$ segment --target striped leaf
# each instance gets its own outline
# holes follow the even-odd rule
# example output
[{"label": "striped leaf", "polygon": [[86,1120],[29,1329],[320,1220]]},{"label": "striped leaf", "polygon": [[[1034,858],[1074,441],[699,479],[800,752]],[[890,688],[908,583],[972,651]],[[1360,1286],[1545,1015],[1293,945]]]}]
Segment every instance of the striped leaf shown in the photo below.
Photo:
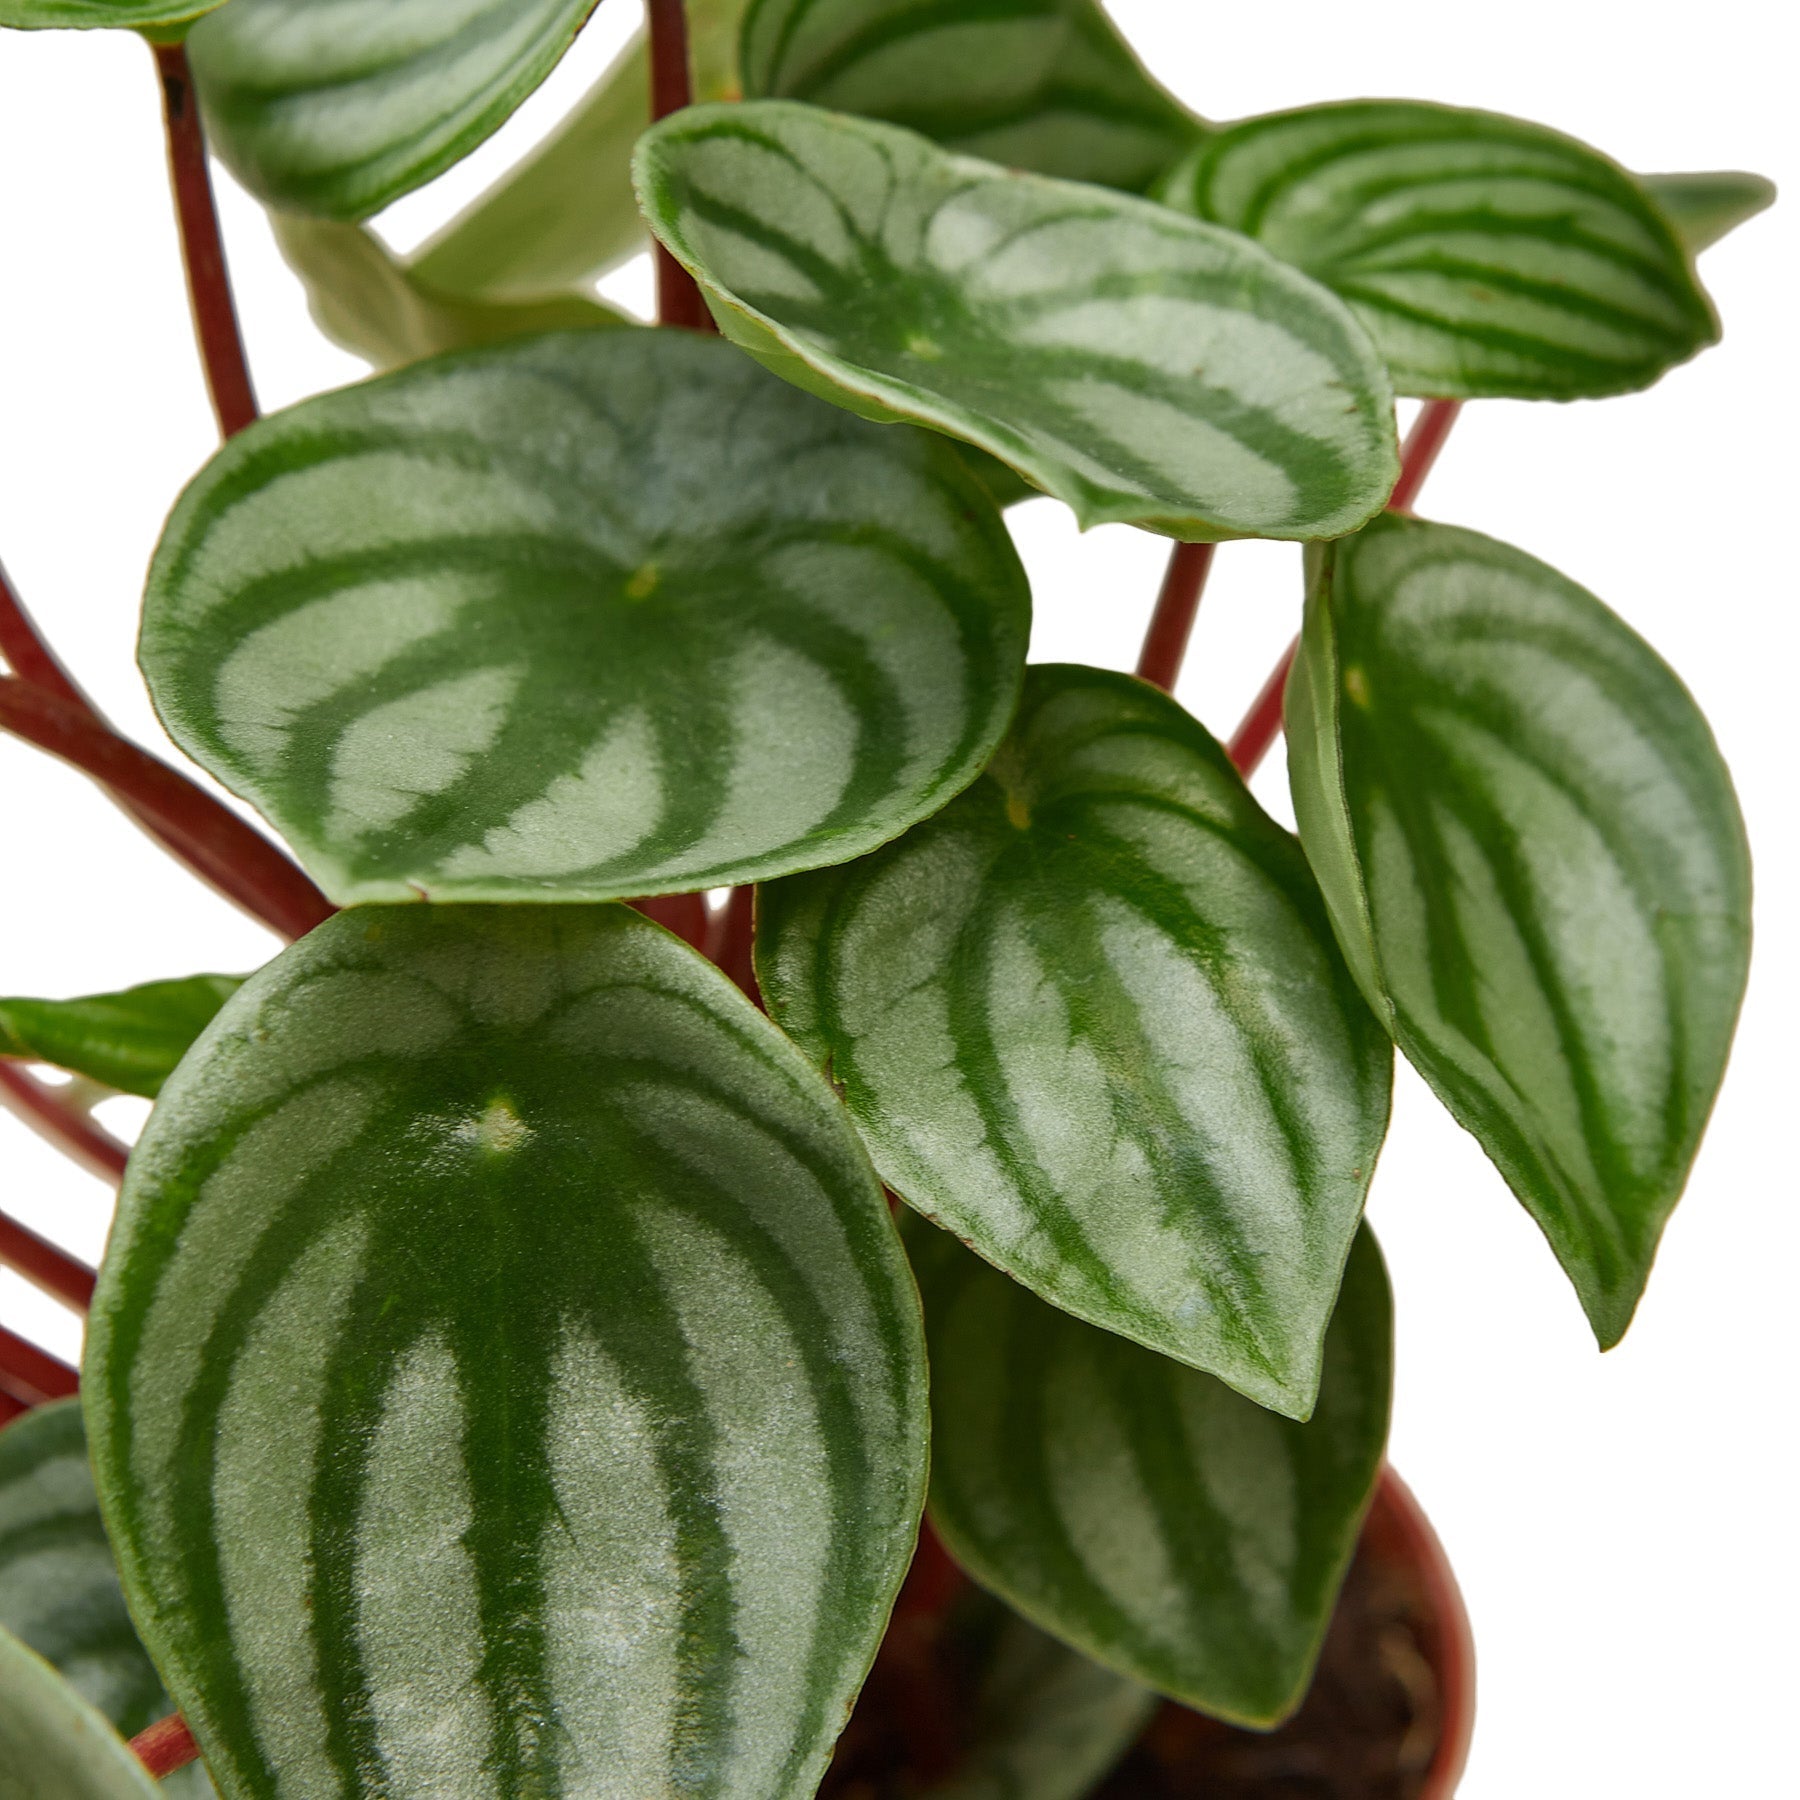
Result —
[{"label": "striped leaf", "polygon": [[1005,170],[941,151],[914,133],[786,101],[688,109],[651,129],[636,152],[639,195],[653,232],[699,279],[723,331],[786,378],[875,419],[909,419],[978,445],[1075,509],[1084,524],[1123,520],[1184,539],[1328,536],[1354,529],[1383,505],[1397,472],[1390,384],[1367,336],[1333,296],[1243,238],[1127,195]]},{"label": "striped leaf", "polygon": [[143,30],[182,25],[218,5],[223,0],[0,0],[0,28],[43,29],[131,28]]},{"label": "striped leaf", "polygon": [[1049,1308],[941,1233],[921,1228],[907,1235],[925,1304],[933,1376],[931,1520],[958,1561],[1011,1605],[1093,1658],[1193,1708],[1245,1725],[1278,1724],[1303,1698],[1383,1458],[1391,1384],[1391,1303],[1380,1255],[1366,1229],[1352,1252],[1330,1335],[1318,1414],[1306,1425],[1278,1418],[1208,1377]]},{"label": "striped leaf", "polygon": [[1724,171],[1641,176],[1641,185],[1664,213],[1691,254],[1705,251],[1742,224],[1769,208],[1777,198],[1775,184],[1761,176],[1744,172]]},{"label": "striped leaf", "polygon": [[949,448],[921,433],[882,431],[776,383],[724,343],[689,332],[555,334],[438,360],[307,402],[239,434],[177,504],[152,570],[140,656],[161,714],[185,749],[272,819],[334,900],[601,898],[696,890],[849,858],[890,839],[968,784],[1003,733],[1016,699],[1029,625],[1029,589],[1003,523]]},{"label": "striped leaf", "polygon": [[[0,1626],[59,1671],[82,1698],[128,1737],[175,1710],[131,1623],[96,1500],[79,1401],[73,1398],[37,1407],[0,1432]],[[169,1777],[162,1789],[166,1800],[202,1800],[213,1791],[198,1764]],[[4,1763],[0,1761],[0,1795],[8,1795]]]},{"label": "striped leaf", "polygon": [[744,87],[750,96],[800,100],[905,126],[955,150],[1010,166],[1142,193],[1191,145],[1203,128],[1148,74],[1095,0],[754,0],[744,21]]},{"label": "striped leaf", "polygon": [[444,1800],[673,1795],[762,1800],[811,1795],[876,1645],[914,1543],[925,1469],[924,1367],[916,1298],[882,1194],[833,1096],[787,1042],[711,965],[629,909],[403,907],[341,913],[246,983],[168,1087],[133,1157],[92,1318],[83,1381],[101,1497],[135,1615],[229,1799]]},{"label": "striped leaf", "polygon": [[1405,395],[1568,399],[1634,392],[1717,339],[1718,325],[1685,249],[1661,211],[1632,177],[1598,152],[1560,133],[1499,115],[1414,102],[1351,102],[1253,118],[1208,137],[1168,179],[1162,196],[1183,211],[1245,232],[1343,297],[1368,329]]},{"label": "striped leaf", "polygon": [[598,0],[234,0],[194,29],[187,42],[213,146],[245,188],[278,207],[342,219],[364,218],[444,171],[492,134],[554,68]]},{"label": "striped leaf", "polygon": [[1168,697],[1124,675],[1054,665],[1030,670],[1018,724],[984,777],[942,813],[872,858],[762,890],[757,973],[774,1017],[832,1074],[888,1186],[1056,1306],[1217,1376],[1269,1408],[1303,1419],[1315,1403],[1323,1338],[1387,1120],[1392,1053],[1344,965],[1300,848],[1260,810],[1216,743]]},{"label": "striped leaf", "polygon": [[1402,1049],[1487,1152],[1547,1235],[1605,1349],[1622,1337],[1646,1282],[1660,1232],[1683,1187],[1724,1069],[1746,975],[1750,933],[1748,850],[1730,781],[1705,722],[1672,671],[1599,600],[1523,552],[1470,532],[1390,516],[1321,558],[1308,607],[1303,653],[1286,697],[1293,793],[1302,836],[1353,969]]},{"label": "striped leaf", "polygon": [[144,984],[125,991],[62,1001],[21,998],[0,999],[0,1056],[23,1058],[66,1069],[125,1093],[154,1098],[191,1044],[240,984],[240,978],[216,974]]},{"label": "striped leaf", "polygon": [[103,1718],[57,1672],[5,1630],[0,1630],[0,1800],[158,1800],[159,1787]]}]

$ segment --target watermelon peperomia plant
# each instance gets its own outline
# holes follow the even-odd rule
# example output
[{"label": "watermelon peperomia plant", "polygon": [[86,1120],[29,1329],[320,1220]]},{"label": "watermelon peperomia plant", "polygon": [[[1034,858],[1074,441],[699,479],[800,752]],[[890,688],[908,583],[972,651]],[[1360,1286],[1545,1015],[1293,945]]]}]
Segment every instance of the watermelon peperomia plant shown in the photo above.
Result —
[{"label": "watermelon peperomia plant", "polygon": [[[1721,1080],[1747,971],[1750,872],[1731,781],[1681,682],[1605,604],[1523,551],[1413,512],[1461,403],[1634,392],[1717,338],[1695,255],[1772,198],[1750,175],[1639,176],[1544,126],[1421,102],[1332,103],[1220,126],[1191,115],[1145,72],[1090,0],[650,0],[649,27],[551,138],[415,257],[398,258],[362,222],[483,142],[559,60],[592,0],[0,0],[0,25],[134,27],[155,48],[196,321],[226,444],[176,501],[149,574],[138,656],[159,714],[183,751],[268,820],[287,851],[110,729],[0,583],[0,726],[87,771],[156,838],[293,945],[248,979],[184,972],[119,995],[0,1001],[0,1095],[123,1188],[99,1279],[0,1215],[0,1257],[91,1313],[82,1381],[1,1332],[0,1539],[0,1794],[114,1800],[203,1753],[170,1787],[235,1800],[785,1800],[818,1790],[928,1525],[931,1580],[983,1614],[883,1794],[1078,1800],[1127,1752],[1155,1694],[1242,1727],[1273,1728],[1301,1705],[1383,1468],[1391,1369],[1391,1299],[1363,1206],[1385,1131],[1397,1044],[1530,1209],[1606,1348],[1626,1331]],[[1033,493],[1175,540],[1138,674],[1026,663],[1032,598],[1002,510]],[[212,211],[202,116],[218,155],[262,201],[326,331],[377,366],[374,378],[258,419]],[[1304,631],[1227,746],[1169,697],[1216,543],[1259,536],[1308,544]],[[649,229],[662,325],[641,329],[591,291]],[[1244,782],[1285,722],[1298,840],[1263,813]],[[88,1111],[115,1090],[157,1097],[130,1161]],[[1424,401],[1403,449],[1395,395]]]}]

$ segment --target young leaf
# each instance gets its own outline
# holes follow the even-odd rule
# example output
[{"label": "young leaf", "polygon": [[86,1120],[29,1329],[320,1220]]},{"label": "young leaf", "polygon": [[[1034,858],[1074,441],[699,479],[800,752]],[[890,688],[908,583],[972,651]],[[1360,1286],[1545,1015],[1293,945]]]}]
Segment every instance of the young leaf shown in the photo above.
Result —
[{"label": "young leaf", "polygon": [[906,1236],[925,1303],[933,1383],[931,1520],[956,1559],[1019,1611],[1095,1659],[1196,1709],[1245,1725],[1276,1725],[1302,1700],[1383,1458],[1391,1387],[1391,1302],[1380,1254],[1365,1228],[1352,1253],[1329,1337],[1318,1414],[1306,1425],[1275,1417],[1210,1378],[1048,1307],[944,1235],[920,1226]]},{"label": "young leaf", "polygon": [[1352,530],[1383,505],[1397,472],[1390,384],[1365,334],[1335,298],[1241,237],[1111,191],[1021,174],[944,153],[913,133],[784,101],[687,109],[649,131],[637,149],[637,187],[652,230],[698,278],[723,331],[786,378],[875,419],[907,418],[980,446],[1074,508],[1084,525],[1121,519],[1181,538],[1318,537]]},{"label": "young leaf", "polygon": [[749,96],[800,100],[905,126],[955,150],[1010,166],[1141,193],[1191,145],[1204,127],[1150,77],[1095,0],[857,0],[754,0],[743,25],[744,88]]},{"label": "young leaf", "polygon": [[0,999],[0,1055],[40,1061],[82,1075],[120,1091],[153,1099],[188,1048],[242,981],[238,977],[203,975],[151,983],[123,991],[63,1001],[22,998]]},{"label": "young leaf", "polygon": [[[73,1398],[36,1407],[0,1432],[0,1625],[61,1673],[80,1696],[123,1735],[130,1736],[176,1710],[131,1623],[94,1491],[79,1400]],[[169,1777],[162,1786],[163,1800],[203,1800],[214,1792],[202,1769],[196,1764]],[[11,1765],[0,1765],[0,1792],[12,1794],[4,1778]]]},{"label": "young leaf", "polygon": [[401,366],[438,353],[559,329],[627,327],[635,321],[594,299],[572,293],[522,303],[467,300],[434,291],[412,268],[400,262],[364,227],[274,211],[269,216],[279,248],[305,286],[313,319],[328,337],[381,370]]},{"label": "young leaf", "polygon": [[597,0],[329,0],[233,0],[193,30],[187,44],[214,148],[245,187],[271,205],[341,219],[364,218],[440,174],[491,135],[556,66]]},{"label": "young leaf", "polygon": [[1630,176],[1601,154],[1560,133],[1499,115],[1421,103],[1371,101],[1320,106],[1248,120],[1208,137],[1166,181],[1162,197],[1186,212],[1245,232],[1343,297],[1367,327],[1405,395],[1570,399],[1638,390],[1718,338],[1718,325],[1686,252],[1663,215]]},{"label": "young leaf", "polygon": [[83,1379],[101,1500],[139,1626],[232,1800],[316,1793],[357,1800],[437,1800],[450,1791],[557,1797],[702,1793],[800,1800],[812,1794],[910,1559],[924,1485],[926,1416],[918,1304],[880,1188],[831,1093],[780,1034],[705,960],[627,908],[363,908],[331,919],[245,984],[168,1087],[131,1164],[92,1319]]},{"label": "young leaf", "polygon": [[101,28],[148,29],[182,25],[221,4],[223,0],[0,0],[0,28],[30,29]]},{"label": "young leaf", "polygon": [[946,810],[871,858],[761,891],[757,973],[773,1015],[833,1076],[889,1187],[1054,1305],[1217,1376],[1262,1404],[1303,1419],[1315,1402],[1323,1338],[1386,1124],[1392,1053],[1345,968],[1300,848],[1262,812],[1211,737],[1167,696],[1122,674],[1054,665],[1031,669],[1016,728],[982,779]]},{"label": "young leaf", "polygon": [[162,1800],[155,1782],[112,1727],[42,1658],[34,1655],[9,1631],[0,1631],[0,1793],[7,1800]]},{"label": "young leaf", "polygon": [[1772,205],[1778,194],[1774,183],[1761,176],[1746,172],[1722,171],[1716,172],[1663,174],[1640,177],[1640,183],[1668,219],[1691,254],[1699,254]]},{"label": "young leaf", "polygon": [[1645,1284],[1661,1230],[1681,1191],[1722,1076],[1746,976],[1750,935],[1749,857],[1729,777],[1695,703],[1655,653],[1593,596],[1525,553],[1467,531],[1389,516],[1321,557],[1308,607],[1304,647],[1286,698],[1293,794],[1302,836],[1353,969],[1402,1049],[1491,1157],[1547,1235],[1605,1349],[1622,1337]]},{"label": "young leaf", "polygon": [[1029,626],[1029,589],[1003,522],[949,447],[922,433],[882,431],[777,383],[718,339],[665,331],[567,333],[467,352],[306,402],[239,434],[177,504],[152,570],[140,656],[160,711],[186,749],[274,821],[334,899],[587,899],[697,890],[850,858],[894,837],[968,784],[1003,733],[1017,697]]}]

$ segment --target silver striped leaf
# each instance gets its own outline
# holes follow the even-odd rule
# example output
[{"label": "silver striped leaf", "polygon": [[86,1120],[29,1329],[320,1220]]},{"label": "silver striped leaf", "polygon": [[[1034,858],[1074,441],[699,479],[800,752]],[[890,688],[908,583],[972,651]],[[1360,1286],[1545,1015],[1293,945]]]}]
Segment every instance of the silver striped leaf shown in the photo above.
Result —
[{"label": "silver striped leaf", "polygon": [[[105,1536],[89,1464],[80,1400],[72,1398],[39,1406],[0,1431],[0,1626],[57,1670],[85,1701],[128,1738],[176,1710],[129,1617],[112,1550]],[[205,1800],[214,1793],[199,1764],[168,1776],[160,1789],[167,1800]],[[9,1795],[6,1760],[0,1756],[0,1796]]]},{"label": "silver striped leaf", "polygon": [[773,380],[726,344],[688,332],[557,333],[436,360],[306,402],[244,431],[216,456],[177,504],[152,567],[139,656],[163,720],[188,752],[271,819],[333,900],[600,898],[692,891],[851,858],[892,838],[968,784],[1002,735],[1015,703],[1029,631],[1029,586],[997,511],[948,446],[922,433],[879,430]]},{"label": "silver striped leaf", "polygon": [[0,1800],[159,1800],[159,1787],[104,1719],[65,1679],[9,1632],[0,1628]]},{"label": "silver striped leaf", "polygon": [[1318,1412],[1305,1424],[1273,1416],[1213,1379],[1050,1308],[944,1235],[919,1226],[907,1238],[924,1299],[933,1376],[931,1521],[958,1562],[1016,1609],[1092,1658],[1186,1705],[1244,1726],[1274,1726],[1302,1701],[1383,1460],[1391,1394],[1392,1308],[1383,1261],[1367,1228],[1358,1235],[1331,1327]]},{"label": "silver striped leaf", "polygon": [[770,1011],[838,1085],[887,1185],[1055,1306],[1216,1376],[1267,1407],[1303,1419],[1315,1404],[1324,1334],[1387,1122],[1392,1053],[1337,950],[1319,893],[1296,842],[1262,812],[1213,739],[1170,698],[1127,676],[1087,668],[1033,667],[1015,730],[982,779],[943,812],[872,858],[760,890],[757,971]]},{"label": "silver striped leaf", "polygon": [[1777,197],[1775,184],[1764,177],[1748,172],[1720,171],[1640,176],[1640,183],[1668,219],[1691,254],[1699,254],[1772,205]]},{"label": "silver striped leaf", "polygon": [[1415,102],[1359,100],[1248,119],[1207,138],[1162,186],[1162,197],[1185,212],[1245,232],[1343,297],[1373,336],[1401,393],[1424,396],[1574,399],[1640,390],[1718,338],[1717,319],[1693,272],[1691,257],[1662,213],[1631,176],[1597,151],[1558,132],[1500,115]]},{"label": "silver striped leaf", "polygon": [[1353,970],[1401,1048],[1486,1151],[1549,1238],[1604,1349],[1623,1336],[1647,1280],[1659,1235],[1684,1185],[1723,1073],[1746,978],[1750,938],[1750,867],[1738,803],[1707,724],[1671,669],[1598,599],[1526,553],[1469,531],[1389,516],[1319,559],[1301,653],[1286,699],[1290,770],[1300,832]]},{"label": "silver striped leaf", "polygon": [[722,331],[787,379],[874,419],[908,419],[977,445],[1074,509],[1084,525],[1122,520],[1183,539],[1327,537],[1354,529],[1383,506],[1398,471],[1390,383],[1367,335],[1337,298],[1246,239],[1126,194],[1019,173],[945,152],[910,131],[782,100],[685,109],[642,137],[635,157],[639,198],[654,234],[698,279]]},{"label": "silver striped leaf", "polygon": [[260,199],[277,206],[339,219],[365,218],[450,167],[492,134],[550,73],[581,29],[598,0],[234,0],[194,28],[187,43],[212,145],[240,182]]},{"label": "silver striped leaf", "polygon": [[132,1160],[96,1300],[83,1376],[99,1490],[135,1616],[229,1800],[501,1800],[680,1794],[699,1800],[796,1800],[811,1795],[878,1642],[913,1547],[925,1476],[925,1377],[917,1298],[881,1191],[833,1095],[787,1041],[709,963],[627,907],[363,908],[336,916],[247,982],[169,1085]]},{"label": "silver striped leaf", "polygon": [[745,17],[742,61],[746,96],[799,100],[904,126],[960,152],[1016,168],[1143,193],[1193,142],[1204,127],[1150,76],[1096,0],[755,0]]}]

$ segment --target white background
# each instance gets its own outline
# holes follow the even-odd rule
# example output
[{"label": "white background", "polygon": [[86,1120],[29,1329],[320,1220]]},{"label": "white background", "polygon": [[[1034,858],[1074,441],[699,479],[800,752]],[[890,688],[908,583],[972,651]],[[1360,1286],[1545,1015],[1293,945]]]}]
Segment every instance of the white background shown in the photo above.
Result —
[{"label": "white background", "polygon": [[[1635,1327],[1621,1349],[1601,1359],[1549,1251],[1478,1151],[1405,1071],[1372,1209],[1397,1281],[1400,1365],[1393,1456],[1436,1520],[1465,1585],[1480,1648],[1480,1717],[1466,1800],[1794,1794],[1795,1473],[1796,1073],[1789,1019],[1796,1002],[1794,442],[1797,243],[1790,12],[1783,0],[1717,0],[1699,11],[1604,0],[1515,0],[1505,8],[1420,0],[1188,6],[1177,0],[1113,0],[1116,17],[1171,86],[1215,119],[1337,97],[1398,94],[1487,106],[1560,125],[1642,171],[1747,166],[1785,180],[1794,199],[1706,256],[1704,272],[1728,325],[1725,344],[1640,397],[1569,408],[1485,402],[1466,413],[1420,510],[1521,544],[1600,593],[1675,664],[1712,720],[1738,781],[1758,860],[1760,947],[1725,1096]],[[0,34],[0,556],[79,677],[129,731],[161,742],[131,661],[142,574],[167,505],[214,444],[189,334],[148,53],[125,34]],[[180,972],[253,968],[274,944],[151,850],[82,780],[19,745],[0,740],[0,993],[76,994]],[[1036,581],[1039,657],[1128,666],[1160,572],[1162,546],[1122,527],[1080,538],[1047,500],[1014,514]],[[1229,730],[1297,622],[1297,553],[1258,544],[1223,549],[1180,695],[1215,731]],[[225,182],[222,207],[257,380],[268,407],[356,378],[361,366],[319,339],[254,207]],[[415,243],[539,136],[572,101],[633,22],[631,0],[607,0],[581,46],[497,140],[381,222],[400,247]],[[107,1194],[0,1114],[0,1204],[93,1258],[104,1238]],[[0,1316],[74,1357],[76,1321],[0,1272]],[[1286,817],[1279,756],[1258,791]],[[608,290],[642,300],[643,273],[628,269]]]}]

